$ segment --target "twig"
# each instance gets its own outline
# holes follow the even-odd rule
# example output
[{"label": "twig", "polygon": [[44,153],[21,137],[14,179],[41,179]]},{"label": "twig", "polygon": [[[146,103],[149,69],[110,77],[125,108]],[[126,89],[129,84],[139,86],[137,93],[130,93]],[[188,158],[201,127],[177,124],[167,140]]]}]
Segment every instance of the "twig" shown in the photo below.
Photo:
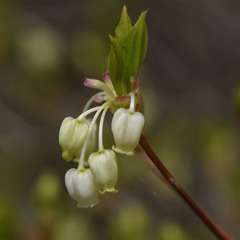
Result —
[{"label": "twig", "polygon": [[164,165],[152,149],[143,134],[142,134],[139,142],[141,146],[150,159],[157,168],[162,174],[166,180],[173,188],[182,198],[197,215],[203,222],[218,238],[218,239],[225,240],[234,240],[215,222],[201,206],[186,192],[185,191],[172,175]]}]

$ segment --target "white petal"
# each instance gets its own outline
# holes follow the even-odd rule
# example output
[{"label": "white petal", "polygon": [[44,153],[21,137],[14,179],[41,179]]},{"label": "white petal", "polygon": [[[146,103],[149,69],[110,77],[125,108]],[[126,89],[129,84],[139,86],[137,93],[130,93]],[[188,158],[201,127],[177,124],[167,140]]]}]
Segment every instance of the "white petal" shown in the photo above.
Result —
[{"label": "white petal", "polygon": [[95,205],[99,202],[98,198],[97,198],[99,190],[98,186],[96,184],[90,169],[81,170],[77,169],[71,169],[66,173],[65,177],[65,181],[67,189],[71,197],[77,201],[78,202],[78,206],[85,207],[91,207]]},{"label": "white petal", "polygon": [[77,154],[81,149],[86,139],[88,133],[89,125],[86,120],[73,119],[72,117],[68,117],[64,119],[60,128],[59,135],[59,142],[63,152],[62,156],[64,160],[70,161],[73,157],[73,155]]},{"label": "white petal", "polygon": [[95,179],[100,188],[101,193],[104,193],[105,191],[110,192],[116,192],[115,188],[114,188],[117,181],[118,176],[118,172],[117,159],[116,154],[111,150],[105,150],[102,152],[97,152],[90,155],[89,160],[89,165]]},{"label": "white petal", "polygon": [[134,150],[137,145],[139,141],[143,126],[144,126],[144,117],[141,113],[137,112],[132,112],[132,111],[121,108],[115,112],[112,122],[112,130],[116,146],[117,147],[112,147],[115,151],[120,153],[124,153],[128,155],[132,155]]}]

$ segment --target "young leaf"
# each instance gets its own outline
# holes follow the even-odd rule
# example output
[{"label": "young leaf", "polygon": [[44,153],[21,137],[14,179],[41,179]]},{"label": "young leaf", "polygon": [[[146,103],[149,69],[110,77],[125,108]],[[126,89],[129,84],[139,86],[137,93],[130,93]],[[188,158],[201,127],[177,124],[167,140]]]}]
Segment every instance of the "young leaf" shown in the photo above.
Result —
[{"label": "young leaf", "polygon": [[120,41],[125,37],[128,31],[132,28],[132,24],[130,19],[127,13],[127,9],[125,5],[123,8],[123,9],[120,21],[118,25],[115,30],[116,38]]},{"label": "young leaf", "polygon": [[140,16],[137,22],[134,27],[132,27],[126,36],[121,42],[121,46],[123,51],[123,55],[125,67],[124,81],[128,91],[132,90],[131,89],[130,78],[132,77],[137,78],[138,71],[139,67],[143,60],[145,56],[147,48],[147,30],[145,20],[145,18],[147,11],[144,11]]},{"label": "young leaf", "polygon": [[109,59],[109,71],[110,77],[112,81],[114,87],[118,96],[122,96],[124,93],[125,91],[123,83],[122,85],[124,74],[124,64],[121,47],[120,46],[116,38],[113,38],[110,34],[111,46],[111,47]]},{"label": "young leaf", "polygon": [[111,79],[117,94],[119,96],[127,95],[132,90],[132,86],[131,77],[137,78],[138,71],[139,67],[143,60],[145,56],[147,48],[147,30],[145,20],[145,18],[147,11],[142,12],[136,24],[132,27],[131,21],[127,13],[126,5],[124,6],[119,24],[118,25],[115,30],[116,38],[110,36],[111,44],[111,50],[109,60],[109,71]]}]

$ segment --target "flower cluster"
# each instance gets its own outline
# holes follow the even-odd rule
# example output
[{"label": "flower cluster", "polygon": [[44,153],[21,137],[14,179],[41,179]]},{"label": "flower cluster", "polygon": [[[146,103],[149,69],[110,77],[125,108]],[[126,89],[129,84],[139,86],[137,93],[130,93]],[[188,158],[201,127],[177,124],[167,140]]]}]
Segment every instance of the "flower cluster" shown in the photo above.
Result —
[{"label": "flower cluster", "polygon": [[[115,152],[130,155],[134,154],[134,150],[138,144],[144,123],[144,117],[142,113],[136,111],[138,104],[138,88],[139,84],[137,79],[132,78],[130,79],[132,86],[130,94],[122,96],[117,96],[115,89],[108,73],[103,74],[103,81],[92,79],[86,79],[84,83],[87,87],[95,88],[101,91],[91,97],[85,106],[81,115],[76,118],[68,117],[63,120],[59,134],[59,142],[62,149],[62,158],[68,161],[74,160],[78,162],[78,168],[68,170],[65,176],[65,183],[70,196],[78,202],[78,207],[91,207],[99,203],[98,194],[108,192],[116,192],[115,186],[117,181],[118,175],[117,157]],[[112,149],[105,149],[103,143],[103,131],[104,119],[108,110],[114,114],[112,120],[111,127],[115,143]],[[93,102],[98,103],[102,103],[102,105],[90,108],[90,106]],[[98,136],[98,151],[94,153],[96,139]],[[99,125],[98,134],[96,125],[97,120],[101,114]],[[95,111],[95,114],[92,119],[87,117]]]}]

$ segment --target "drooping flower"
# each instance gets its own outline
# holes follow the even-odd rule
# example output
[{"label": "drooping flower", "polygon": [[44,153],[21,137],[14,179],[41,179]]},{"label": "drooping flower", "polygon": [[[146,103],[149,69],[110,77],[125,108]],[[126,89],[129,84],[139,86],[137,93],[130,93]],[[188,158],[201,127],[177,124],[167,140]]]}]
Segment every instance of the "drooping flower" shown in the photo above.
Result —
[{"label": "drooping flower", "polygon": [[59,135],[59,142],[62,149],[62,158],[68,161],[72,160],[73,156],[79,152],[83,146],[84,143],[86,139],[88,133],[89,125],[86,120],[83,120],[75,119],[71,117],[66,117],[63,121],[60,128]]},{"label": "drooping flower", "polygon": [[128,110],[123,108],[119,108],[115,113],[113,117],[112,122],[111,128],[113,133],[114,139],[116,146],[113,146],[113,150],[119,153],[124,153],[128,155],[132,155],[134,152],[134,150],[137,145],[139,141],[143,126],[144,126],[144,117],[141,113],[132,111],[133,110]]},{"label": "drooping flower", "polygon": [[68,170],[66,174],[65,175],[65,183],[68,191],[71,197],[78,202],[77,206],[83,208],[92,207],[96,205],[99,201],[98,197],[99,189],[97,185],[90,169],[77,169],[71,168],[73,169]]},{"label": "drooping flower", "polygon": [[108,192],[116,192],[115,188],[114,188],[117,181],[118,176],[118,172],[117,159],[116,154],[111,150],[105,149],[91,154],[89,158],[89,165],[93,175],[100,189],[101,193]]},{"label": "drooping flower", "polygon": [[[121,19],[115,31],[115,37],[110,35],[111,47],[109,58],[108,71],[102,75],[103,81],[90,78],[86,78],[84,82],[85,86],[99,90],[99,92],[93,95],[86,103],[81,114],[75,119],[68,117],[62,123],[59,134],[59,142],[62,149],[62,157],[69,162],[74,156],[74,161],[78,163],[78,169],[70,169],[65,176],[65,181],[67,189],[72,198],[77,201],[79,207],[92,207],[98,203],[98,193],[111,192],[116,192],[115,187],[118,176],[117,158],[115,152],[132,155],[138,143],[144,123],[144,118],[142,114],[135,111],[135,108],[140,109],[139,86],[138,69],[145,56],[147,45],[147,32],[145,18],[147,11],[143,11],[135,25],[132,24],[127,12],[126,6],[124,6],[122,13]],[[112,130],[115,142],[114,150],[104,149],[103,138],[103,131],[104,119],[109,109],[114,115],[112,122]],[[95,152],[95,145],[97,134],[98,136],[98,152]],[[86,119],[89,115],[95,113],[91,121]],[[96,124],[100,116],[98,134]],[[101,104],[97,106],[91,107],[92,103]]]}]

